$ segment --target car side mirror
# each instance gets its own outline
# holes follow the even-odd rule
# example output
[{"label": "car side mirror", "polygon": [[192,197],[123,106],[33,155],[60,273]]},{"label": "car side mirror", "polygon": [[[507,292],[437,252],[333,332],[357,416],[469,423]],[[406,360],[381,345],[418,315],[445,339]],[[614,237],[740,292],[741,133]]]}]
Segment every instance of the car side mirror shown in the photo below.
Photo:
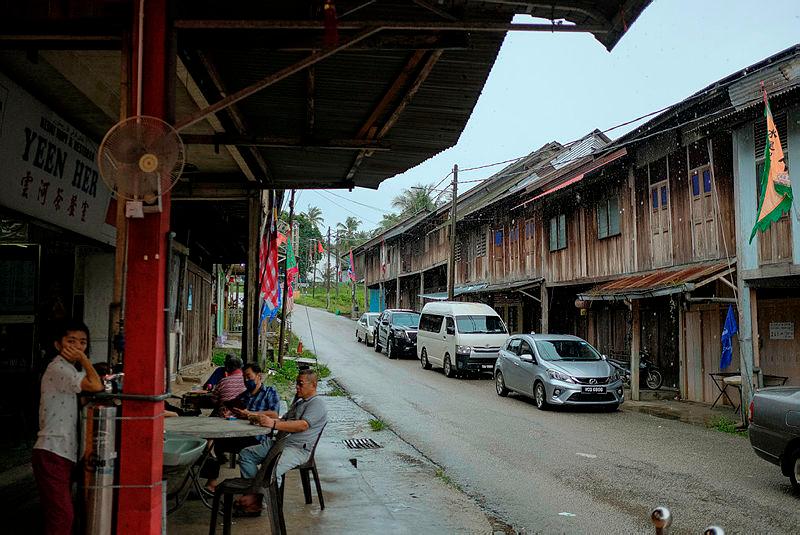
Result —
[{"label": "car side mirror", "polygon": [[524,362],[535,363],[535,359],[534,359],[533,355],[529,354],[526,353],[519,356],[520,360]]},{"label": "car side mirror", "polygon": [[607,361],[608,359],[607,355],[603,354],[601,356],[602,360],[603,360]]}]

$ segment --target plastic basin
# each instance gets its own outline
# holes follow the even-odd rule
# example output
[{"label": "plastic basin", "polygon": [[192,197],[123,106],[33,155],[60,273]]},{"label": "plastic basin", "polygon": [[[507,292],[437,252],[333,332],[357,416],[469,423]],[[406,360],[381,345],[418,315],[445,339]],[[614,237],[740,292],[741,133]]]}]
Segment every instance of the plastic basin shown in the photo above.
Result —
[{"label": "plastic basin", "polygon": [[163,467],[173,467],[190,466],[201,456],[206,445],[206,440],[201,438],[190,436],[166,432],[164,440]]}]

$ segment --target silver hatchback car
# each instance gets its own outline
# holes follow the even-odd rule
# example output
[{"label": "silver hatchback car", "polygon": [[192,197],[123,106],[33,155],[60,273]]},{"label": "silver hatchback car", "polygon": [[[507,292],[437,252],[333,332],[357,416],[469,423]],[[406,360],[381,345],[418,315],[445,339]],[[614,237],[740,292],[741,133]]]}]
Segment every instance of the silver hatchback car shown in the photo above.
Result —
[{"label": "silver hatchback car", "polygon": [[544,334],[519,334],[511,336],[502,348],[494,368],[496,391],[498,395],[505,396],[512,391],[534,398],[537,408],[544,410],[553,405],[599,405],[614,411],[624,400],[623,384],[620,372],[606,361],[605,357],[584,340],[576,336]]}]

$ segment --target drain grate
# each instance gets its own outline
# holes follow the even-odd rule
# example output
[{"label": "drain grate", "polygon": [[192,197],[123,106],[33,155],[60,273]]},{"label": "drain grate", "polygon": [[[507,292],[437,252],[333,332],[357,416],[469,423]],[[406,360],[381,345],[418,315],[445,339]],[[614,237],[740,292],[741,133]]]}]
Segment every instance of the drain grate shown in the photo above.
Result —
[{"label": "drain grate", "polygon": [[375,449],[383,447],[372,439],[358,438],[356,439],[347,439],[343,441],[347,448],[352,449]]}]

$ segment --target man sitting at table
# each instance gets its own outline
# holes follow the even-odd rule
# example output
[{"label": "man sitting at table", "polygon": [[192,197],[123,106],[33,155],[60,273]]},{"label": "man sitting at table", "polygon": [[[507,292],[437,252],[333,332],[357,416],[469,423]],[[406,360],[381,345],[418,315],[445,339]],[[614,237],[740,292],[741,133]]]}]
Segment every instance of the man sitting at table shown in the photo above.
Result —
[{"label": "man sitting at table", "polygon": [[[246,390],[235,399],[228,402],[231,407],[238,407],[235,411],[237,417],[245,419],[261,415],[277,419],[280,401],[277,391],[273,387],[263,385],[261,375],[261,368],[257,364],[249,363],[244,367],[243,377]],[[203,468],[203,475],[208,478],[205,488],[212,493],[216,486],[221,464],[225,462],[225,452],[237,453],[244,448],[258,444],[267,440],[265,434],[254,437],[243,437],[219,439],[215,440],[214,447],[215,459],[208,459]],[[223,408],[223,417],[233,414],[228,408]]]},{"label": "man sitting at table", "polygon": [[215,406],[219,407],[225,402],[235,399],[245,391],[245,386],[243,378],[242,360],[238,357],[232,355],[230,359],[226,358],[225,366],[227,375],[219,381],[212,391],[211,395]]},{"label": "man sitting at table", "polygon": [[217,384],[221,379],[227,376],[226,367],[230,359],[237,357],[232,353],[226,353],[223,366],[220,366],[215,369],[209,377],[204,384],[204,390],[211,391]]},{"label": "man sitting at table", "polygon": [[[317,396],[317,375],[312,369],[304,369],[299,372],[296,382],[296,397],[286,414],[280,419],[267,413],[256,414],[248,416],[251,422],[270,429],[275,438],[264,441],[257,445],[243,449],[240,453],[240,469],[242,478],[254,479],[258,471],[258,466],[267,456],[269,450],[275,441],[285,438],[284,447],[277,466],[276,473],[279,483],[281,477],[291,469],[308,461],[313,447],[327,420],[327,410],[322,398]],[[261,513],[261,495],[244,495],[237,502],[237,515],[242,516],[255,516]]]}]

